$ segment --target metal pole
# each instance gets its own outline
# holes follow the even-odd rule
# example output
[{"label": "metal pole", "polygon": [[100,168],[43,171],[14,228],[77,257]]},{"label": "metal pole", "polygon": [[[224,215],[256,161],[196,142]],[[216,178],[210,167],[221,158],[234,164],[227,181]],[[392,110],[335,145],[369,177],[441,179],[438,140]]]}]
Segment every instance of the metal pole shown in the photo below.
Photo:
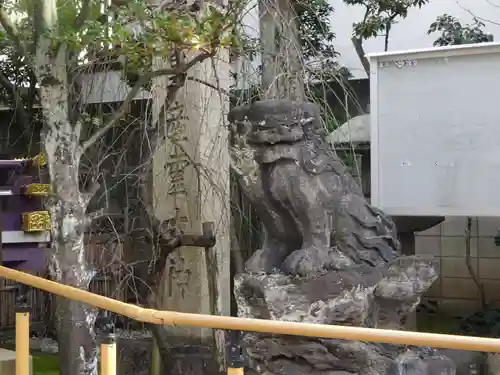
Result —
[{"label": "metal pole", "polygon": [[106,315],[104,324],[102,328],[102,339],[100,348],[101,348],[101,375],[117,375],[117,360],[116,339],[114,327],[114,324],[108,316]]},{"label": "metal pole", "polygon": [[16,343],[15,347],[16,353],[16,375],[30,375],[30,351],[29,347],[30,331],[30,316],[29,312],[30,308],[28,301],[28,291],[26,286],[20,285],[17,290],[15,310],[16,314]]},{"label": "metal pole", "polygon": [[163,325],[175,325],[217,329],[260,332],[311,337],[388,343],[398,345],[410,345],[484,352],[500,352],[500,339],[492,338],[451,335],[358,327],[269,320],[241,318],[225,316],[216,316],[170,311],[164,311],[142,308],[136,305],[129,304],[35,276],[8,268],[0,266],[0,276],[14,280],[69,299],[82,302],[126,316],[141,322]]}]

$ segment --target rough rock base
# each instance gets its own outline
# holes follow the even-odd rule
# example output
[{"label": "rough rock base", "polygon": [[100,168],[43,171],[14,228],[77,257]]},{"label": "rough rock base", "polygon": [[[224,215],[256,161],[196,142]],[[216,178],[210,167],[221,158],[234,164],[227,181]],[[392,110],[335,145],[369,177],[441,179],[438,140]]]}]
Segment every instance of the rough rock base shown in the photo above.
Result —
[{"label": "rough rock base", "polygon": [[[281,274],[244,274],[237,276],[234,284],[239,316],[254,318],[301,322],[395,329],[403,329],[406,316],[414,311],[421,296],[435,280],[438,274],[438,264],[434,259],[418,257],[402,257],[388,267],[355,266],[312,277],[294,277]],[[243,345],[251,372],[258,374],[289,375],[345,375],[350,374],[369,375],[455,375],[455,366],[451,360],[432,349],[353,341],[243,333]]]}]

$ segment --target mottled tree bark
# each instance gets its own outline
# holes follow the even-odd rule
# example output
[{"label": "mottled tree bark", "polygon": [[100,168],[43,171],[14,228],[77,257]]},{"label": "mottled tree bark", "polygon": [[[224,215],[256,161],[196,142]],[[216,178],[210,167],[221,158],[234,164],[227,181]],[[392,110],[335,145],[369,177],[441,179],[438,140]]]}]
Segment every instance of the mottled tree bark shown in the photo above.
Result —
[{"label": "mottled tree bark", "polygon": [[[47,78],[45,82],[53,82],[42,86],[43,108],[47,123],[42,137],[44,150],[47,157],[50,181],[54,195],[47,205],[51,216],[51,228],[53,253],[49,263],[52,276],[56,281],[82,289],[87,289],[94,274],[85,260],[84,234],[89,221],[86,212],[90,196],[79,191],[79,164],[81,154],[79,148],[79,129],[71,125],[67,119],[67,103],[65,87],[59,83],[64,78],[51,76],[52,80]],[[61,359],[61,375],[74,375],[76,369],[78,374],[92,375],[97,374],[97,348],[93,335],[93,326],[95,319],[95,311],[88,306],[59,297],[56,304],[57,328]]]},{"label": "mottled tree bark", "polygon": [[[61,45],[56,48],[43,36],[43,32],[57,25],[56,1],[51,0],[40,1],[41,11],[39,23],[41,36],[38,40],[34,68],[39,83],[42,108],[45,120],[42,136],[43,147],[47,160],[53,196],[46,204],[51,216],[52,255],[49,264],[52,276],[56,281],[82,289],[87,289],[93,276],[93,272],[85,261],[84,234],[89,221],[86,211],[91,195],[82,193],[79,188],[79,164],[83,150],[80,145],[81,128],[79,122],[71,123],[69,115],[71,111],[68,94],[68,70],[65,46]],[[93,328],[96,314],[92,309],[77,302],[58,298],[56,306],[57,330],[61,360],[61,375],[97,375],[97,347],[94,341]]]},{"label": "mottled tree bark", "polygon": [[[150,81],[161,76],[170,76],[162,82],[164,87],[156,90],[155,100],[160,103],[156,127],[164,126],[165,118],[175,101],[177,92],[185,83],[188,71],[194,66],[215,55],[215,51],[202,51],[189,59],[181,56],[184,65],[178,65],[176,69],[156,69],[141,75],[120,106],[106,123],[100,126],[88,139],[82,140],[79,108],[73,105],[73,97],[70,93],[73,83],[67,72],[75,70],[68,65],[68,53],[63,42],[57,45],[45,36],[48,31],[58,27],[56,0],[39,0],[37,4],[40,11],[36,13],[37,35],[36,52],[34,62],[34,69],[40,88],[40,96],[44,118],[44,128],[42,132],[42,141],[47,161],[53,194],[47,205],[51,218],[51,229],[53,253],[50,260],[50,268],[53,279],[61,283],[82,289],[88,289],[95,272],[85,259],[84,235],[92,219],[87,210],[93,192],[88,193],[80,191],[79,166],[82,155],[124,116],[129,110],[130,103],[136,96],[140,88]],[[97,375],[98,349],[94,331],[96,311],[89,307],[73,301],[58,298],[56,317],[61,360],[61,375]],[[85,8],[88,0],[83,0],[82,8],[76,23],[85,21]]]},{"label": "mottled tree bark", "polygon": [[[56,281],[82,289],[87,289],[93,276],[93,271],[85,261],[84,235],[88,220],[86,213],[88,201],[87,196],[79,191],[78,170],[79,156],[72,150],[71,143],[58,142],[65,134],[49,131],[44,136],[44,146],[47,157],[54,197],[49,207],[52,222],[53,254],[50,261],[51,273]],[[56,298],[56,323],[57,333],[60,350],[61,368],[61,375],[71,375],[78,374],[93,375],[97,374],[97,344],[94,339],[93,328],[96,315],[96,310],[81,303],[63,298]],[[52,146],[57,142],[57,147]]]},{"label": "mottled tree bark", "polygon": [[304,73],[301,49],[298,33],[296,14],[293,7],[294,0],[259,0],[260,28],[260,37],[262,56],[262,81],[263,99],[287,99],[301,101],[305,98],[303,77]]}]

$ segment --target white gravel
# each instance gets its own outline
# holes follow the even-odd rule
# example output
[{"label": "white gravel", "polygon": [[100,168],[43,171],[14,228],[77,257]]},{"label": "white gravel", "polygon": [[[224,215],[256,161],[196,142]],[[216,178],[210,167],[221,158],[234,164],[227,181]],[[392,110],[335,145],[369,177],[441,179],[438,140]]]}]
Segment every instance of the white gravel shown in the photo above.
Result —
[{"label": "white gravel", "polygon": [[[50,338],[37,337],[33,336],[35,337],[30,338],[30,349],[36,350],[40,351],[44,353],[58,353],[58,342]],[[126,340],[147,339],[152,338],[151,332],[147,330],[129,330],[117,329],[116,334],[117,338]],[[1,340],[2,342],[10,345],[15,344],[15,338],[5,338]]]}]

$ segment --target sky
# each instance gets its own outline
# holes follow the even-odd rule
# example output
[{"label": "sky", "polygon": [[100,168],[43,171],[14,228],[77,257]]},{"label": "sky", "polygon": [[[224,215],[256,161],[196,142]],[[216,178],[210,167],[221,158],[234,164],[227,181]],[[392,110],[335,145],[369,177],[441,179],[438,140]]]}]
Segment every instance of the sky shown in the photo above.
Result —
[{"label": "sky", "polygon": [[[494,35],[494,40],[500,42],[500,0],[430,0],[428,4],[423,7],[410,10],[407,18],[398,22],[391,30],[389,45],[389,51],[431,47],[437,36],[433,35],[427,35],[427,31],[431,23],[440,15],[446,13],[458,18],[461,23],[465,24],[472,23],[474,15],[486,24],[485,30]],[[334,7],[335,11],[331,17],[332,28],[336,35],[335,47],[340,54],[340,63],[349,68],[354,78],[362,78],[366,76],[350,40],[352,33],[352,24],[362,19],[363,15],[363,7],[346,6],[342,0],[330,0],[330,4]],[[255,37],[258,36],[258,15],[256,5],[258,0],[250,0],[249,11],[244,18],[247,33]],[[364,43],[365,53],[381,52],[384,48],[383,36],[369,40]],[[253,65],[258,66],[259,62],[254,60]],[[255,67],[249,69],[255,72]]]},{"label": "sky", "polygon": [[[409,13],[407,18],[394,25],[390,34],[389,51],[431,47],[436,36],[427,34],[428,26],[440,15],[446,13],[458,18],[460,22],[466,24],[472,22],[473,16],[480,18],[486,25],[485,30],[494,35],[494,40],[500,42],[500,0],[430,0],[429,4],[421,8],[412,9]],[[340,60],[342,64],[350,69],[355,78],[366,77],[361,65],[350,40],[352,33],[352,23],[363,18],[363,7],[346,6],[342,0],[330,0],[331,5],[336,9],[331,18],[331,22],[336,35],[335,47],[341,55]],[[383,36],[364,42],[365,53],[381,52],[384,48]]]}]

